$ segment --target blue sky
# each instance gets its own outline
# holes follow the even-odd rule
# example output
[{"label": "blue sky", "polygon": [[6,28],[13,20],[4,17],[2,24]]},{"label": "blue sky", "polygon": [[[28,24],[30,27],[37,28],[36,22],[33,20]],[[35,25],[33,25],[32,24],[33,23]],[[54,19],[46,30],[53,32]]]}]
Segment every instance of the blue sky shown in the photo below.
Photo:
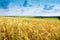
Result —
[{"label": "blue sky", "polygon": [[[0,0],[0,9],[1,7],[5,8],[11,3],[13,3],[15,5],[21,5],[19,6],[27,5],[28,5],[28,4],[33,6],[37,6],[41,4],[60,4],[60,0],[6,0]],[[27,1],[27,4],[26,5],[26,1]]]},{"label": "blue sky", "polygon": [[[51,14],[57,15],[56,16],[60,15],[59,13],[60,13],[59,11],[60,11],[60,0],[0,0],[0,15],[10,15],[11,14],[12,16],[17,14],[22,16],[22,15],[33,15],[34,16],[35,15],[34,12],[38,13],[36,15],[40,15],[41,16],[41,15],[45,15],[44,13],[46,13],[46,16],[50,15],[51,16]],[[26,11],[29,10],[29,12]],[[14,11],[16,11],[16,13]],[[21,14],[19,14],[20,12]],[[32,12],[33,14],[31,14]],[[10,13],[8,14],[8,13]],[[25,14],[25,13],[27,13]],[[40,14],[42,14],[40,15]],[[49,14],[47,15],[47,14]],[[11,8],[12,7],[12,8]],[[23,11],[22,10],[23,10]],[[40,11],[40,12],[39,11]],[[30,13],[30,14],[29,13]]]},{"label": "blue sky", "polygon": [[60,0],[41,0],[41,2],[46,3],[51,3],[49,4],[55,3],[56,4],[60,4]]}]

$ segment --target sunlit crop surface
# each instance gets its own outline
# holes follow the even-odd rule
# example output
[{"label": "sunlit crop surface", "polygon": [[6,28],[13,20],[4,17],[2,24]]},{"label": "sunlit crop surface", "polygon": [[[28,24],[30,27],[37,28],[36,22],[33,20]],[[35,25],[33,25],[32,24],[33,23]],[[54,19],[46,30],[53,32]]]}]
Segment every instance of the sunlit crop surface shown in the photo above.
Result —
[{"label": "sunlit crop surface", "polygon": [[0,17],[0,40],[60,40],[60,20],[52,18],[53,19],[47,18],[48,19],[42,18],[27,18],[13,17]]}]

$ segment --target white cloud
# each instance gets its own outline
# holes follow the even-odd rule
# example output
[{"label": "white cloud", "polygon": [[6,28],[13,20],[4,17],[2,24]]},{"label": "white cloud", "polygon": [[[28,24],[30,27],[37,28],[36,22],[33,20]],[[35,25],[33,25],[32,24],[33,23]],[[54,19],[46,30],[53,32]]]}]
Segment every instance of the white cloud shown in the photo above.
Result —
[{"label": "white cloud", "polygon": [[9,8],[7,9],[0,9],[0,16],[60,16],[60,6],[55,6],[53,10],[45,10],[44,11],[43,6],[37,7],[22,7],[14,5],[9,5]]}]

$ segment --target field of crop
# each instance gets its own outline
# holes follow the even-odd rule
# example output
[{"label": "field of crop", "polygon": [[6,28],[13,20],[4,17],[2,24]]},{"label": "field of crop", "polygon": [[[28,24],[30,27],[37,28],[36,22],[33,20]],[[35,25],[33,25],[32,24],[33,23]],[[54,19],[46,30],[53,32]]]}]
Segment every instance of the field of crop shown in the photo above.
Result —
[{"label": "field of crop", "polygon": [[48,19],[43,18],[39,19],[41,18],[27,18],[13,17],[0,17],[0,40],[60,40],[60,20],[52,18],[46,18]]}]

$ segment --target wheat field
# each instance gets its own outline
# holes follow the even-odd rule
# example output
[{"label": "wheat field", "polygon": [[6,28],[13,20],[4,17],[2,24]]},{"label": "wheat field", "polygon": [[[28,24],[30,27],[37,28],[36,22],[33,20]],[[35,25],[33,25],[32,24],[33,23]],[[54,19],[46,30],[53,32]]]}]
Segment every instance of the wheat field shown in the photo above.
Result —
[{"label": "wheat field", "polygon": [[46,18],[48,19],[44,19],[40,18],[42,19],[31,18],[27,18],[13,17],[0,17],[0,40],[60,40],[60,20],[56,19],[52,19]]}]

